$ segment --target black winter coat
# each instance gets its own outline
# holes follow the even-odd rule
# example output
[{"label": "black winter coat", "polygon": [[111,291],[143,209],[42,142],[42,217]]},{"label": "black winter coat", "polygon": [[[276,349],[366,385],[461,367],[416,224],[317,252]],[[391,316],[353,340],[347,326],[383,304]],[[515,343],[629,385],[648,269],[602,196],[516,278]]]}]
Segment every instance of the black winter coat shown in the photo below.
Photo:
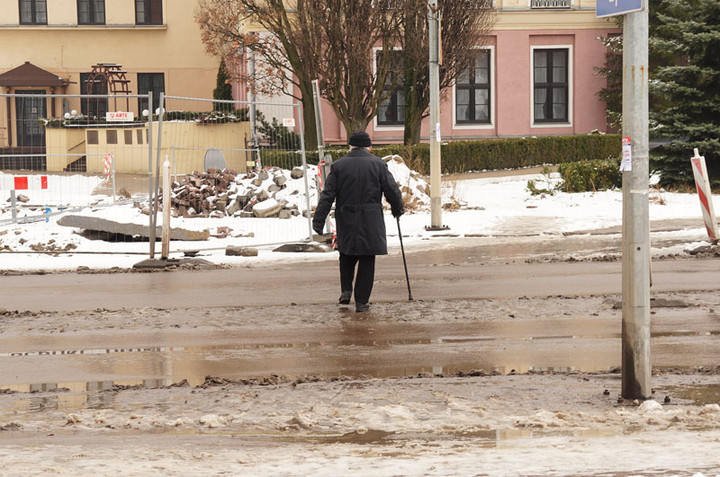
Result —
[{"label": "black winter coat", "polygon": [[346,255],[387,255],[386,231],[381,200],[383,195],[391,206],[393,215],[398,217],[404,213],[401,192],[387,165],[383,160],[364,149],[353,149],[346,155],[333,163],[313,219],[313,229],[320,234],[326,218],[334,201],[336,201],[335,214],[337,230],[337,250]]}]

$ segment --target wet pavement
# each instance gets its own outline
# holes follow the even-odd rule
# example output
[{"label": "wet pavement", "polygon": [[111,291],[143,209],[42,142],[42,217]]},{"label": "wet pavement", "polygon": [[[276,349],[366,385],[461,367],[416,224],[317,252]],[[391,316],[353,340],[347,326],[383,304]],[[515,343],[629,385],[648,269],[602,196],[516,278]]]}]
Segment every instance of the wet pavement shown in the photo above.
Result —
[{"label": "wet pavement", "polygon": [[[373,304],[369,313],[355,313],[352,307],[336,306],[337,264],[332,257],[315,257],[306,263],[262,264],[226,269],[136,273],[64,273],[0,276],[5,319],[0,326],[0,388],[22,391],[69,389],[83,392],[120,386],[165,386],[185,380],[195,386],[211,375],[237,379],[274,375],[290,376],[401,377],[427,373],[440,375],[467,372],[512,374],[534,372],[605,372],[621,366],[620,262],[613,258],[618,251],[618,236],[607,230],[568,236],[468,238],[435,247],[420,247],[407,254],[414,300],[410,303],[400,255],[396,253],[378,259]],[[666,259],[653,262],[652,364],[655,368],[717,366],[720,346],[720,267],[715,259]],[[671,246],[675,240],[654,240],[655,247]],[[566,260],[575,255],[585,257],[585,261]]]}]

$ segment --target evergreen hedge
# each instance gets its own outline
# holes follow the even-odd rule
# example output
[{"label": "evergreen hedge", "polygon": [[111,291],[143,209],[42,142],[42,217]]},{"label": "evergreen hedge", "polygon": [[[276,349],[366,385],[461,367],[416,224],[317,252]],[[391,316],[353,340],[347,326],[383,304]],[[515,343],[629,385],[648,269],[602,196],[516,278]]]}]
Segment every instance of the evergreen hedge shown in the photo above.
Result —
[{"label": "evergreen hedge", "polygon": [[[619,157],[621,150],[621,136],[612,134],[589,134],[588,135],[550,136],[519,138],[487,139],[469,141],[455,141],[444,143],[441,147],[442,174],[448,174],[487,170],[511,169],[548,164],[559,164],[584,160],[606,159],[610,157]],[[393,154],[400,155],[411,169],[425,175],[430,174],[429,144],[421,144],[416,146],[390,145],[373,146],[372,153],[381,157]],[[287,167],[288,151],[261,151],[263,165]],[[324,151],[336,160],[348,153],[348,147],[330,147]],[[309,164],[318,164],[318,151],[306,151],[306,159]],[[302,161],[299,153],[292,153],[297,156],[293,162],[300,166]]]}]

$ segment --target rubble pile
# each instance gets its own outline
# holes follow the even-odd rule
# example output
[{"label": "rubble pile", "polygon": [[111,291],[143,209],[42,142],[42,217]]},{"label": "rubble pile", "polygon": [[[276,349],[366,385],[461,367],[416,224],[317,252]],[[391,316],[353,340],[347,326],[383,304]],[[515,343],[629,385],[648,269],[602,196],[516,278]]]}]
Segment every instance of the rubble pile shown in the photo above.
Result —
[{"label": "rubble pile", "polygon": [[[172,182],[171,201],[172,215],[176,217],[274,217],[287,218],[299,215],[307,208],[304,196],[301,192],[305,187],[303,179],[304,175],[303,169],[299,167],[289,170],[273,167],[242,175],[230,169],[211,169],[206,172],[195,172],[186,176],[179,182]],[[315,188],[315,181],[308,181],[312,196]]]},{"label": "rubble pile", "polygon": [[389,170],[395,179],[403,195],[403,201],[406,212],[425,210],[429,207],[431,202],[430,197],[431,192],[428,184],[419,173],[408,168],[401,156],[396,155],[383,156],[383,160],[387,163]]},{"label": "rubble pile", "polygon": [[[307,203],[304,192],[305,188],[304,171],[300,166],[290,170],[274,167],[268,167],[260,171],[241,174],[229,169],[210,169],[206,172],[194,172],[171,184],[171,214],[175,217],[271,217],[288,218],[306,213]],[[406,210],[411,211],[427,208],[430,203],[429,186],[418,173],[409,169],[400,156],[385,156],[384,159],[402,191]],[[317,166],[308,166],[308,183],[311,208],[317,203]],[[145,213],[149,213],[149,207],[137,204]]]}]

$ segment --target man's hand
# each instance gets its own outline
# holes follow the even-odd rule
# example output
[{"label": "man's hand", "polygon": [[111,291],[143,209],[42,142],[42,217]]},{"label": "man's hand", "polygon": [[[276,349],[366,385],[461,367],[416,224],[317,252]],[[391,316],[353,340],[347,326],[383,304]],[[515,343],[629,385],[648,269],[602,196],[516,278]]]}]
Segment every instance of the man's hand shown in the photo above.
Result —
[{"label": "man's hand", "polygon": [[404,210],[400,209],[402,210],[396,211],[392,211],[392,213],[393,217],[397,219],[404,214]]}]

